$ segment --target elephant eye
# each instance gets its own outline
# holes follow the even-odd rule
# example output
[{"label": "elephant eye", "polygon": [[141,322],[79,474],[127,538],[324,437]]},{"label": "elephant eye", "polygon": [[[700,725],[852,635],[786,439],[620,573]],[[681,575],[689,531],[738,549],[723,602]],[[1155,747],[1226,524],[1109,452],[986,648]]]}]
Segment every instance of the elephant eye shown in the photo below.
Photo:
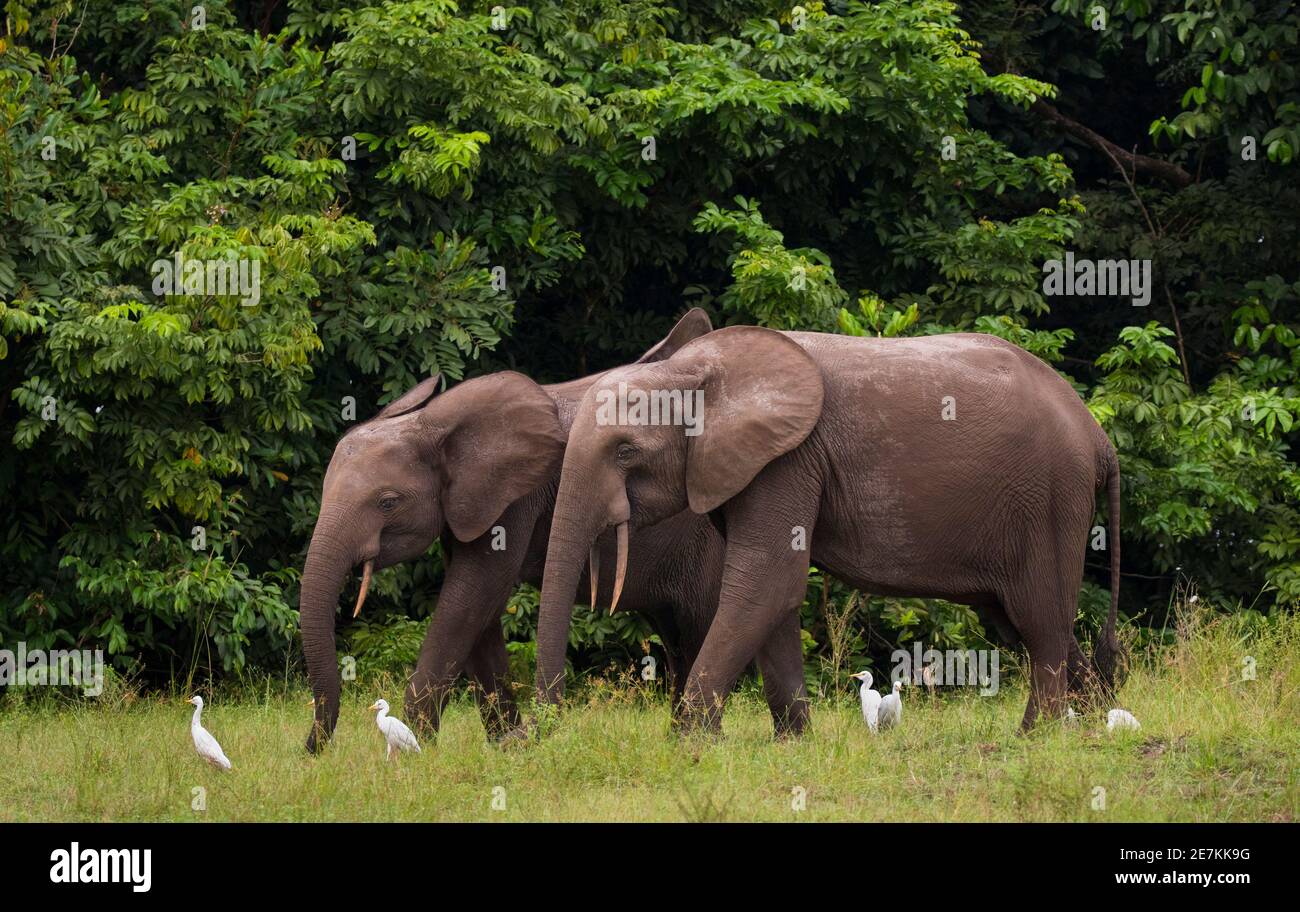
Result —
[{"label": "elephant eye", "polygon": [[380,509],[384,512],[390,512],[397,507],[399,499],[396,495],[386,495],[380,499],[379,504]]},{"label": "elephant eye", "polygon": [[616,450],[616,456],[619,461],[624,463],[628,462],[634,458],[638,451],[635,445],[628,443],[623,443],[618,446]]}]

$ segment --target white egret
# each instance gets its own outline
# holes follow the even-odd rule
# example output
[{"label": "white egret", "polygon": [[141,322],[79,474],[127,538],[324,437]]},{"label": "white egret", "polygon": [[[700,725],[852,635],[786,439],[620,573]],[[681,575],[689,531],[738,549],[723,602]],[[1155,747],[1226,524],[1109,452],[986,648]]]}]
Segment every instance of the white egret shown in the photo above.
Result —
[{"label": "white egret", "polygon": [[878,731],[878,712],[882,698],[880,694],[872,688],[873,676],[869,671],[865,670],[850,676],[862,682],[859,692],[863,717],[870,731],[874,733]]},{"label": "white egret", "polygon": [[892,692],[884,696],[880,703],[878,714],[878,724],[881,729],[889,728],[900,724],[902,713],[901,690],[903,686],[902,681],[895,681]]},{"label": "white egret", "polygon": [[1129,712],[1123,709],[1115,708],[1108,711],[1107,716],[1106,727],[1108,731],[1113,731],[1117,729],[1138,730],[1141,726],[1137,719]]},{"label": "white egret", "polygon": [[389,710],[389,705],[385,700],[381,699],[368,708],[379,713],[376,718],[378,727],[385,737],[387,744],[386,760],[390,760],[395,749],[399,751],[403,750],[421,752],[420,746],[411,730],[400,720],[388,716]]},{"label": "white egret", "polygon": [[200,757],[214,766],[224,770],[230,770],[232,766],[216,739],[201,725],[200,718],[204,703],[203,699],[196,695],[186,701],[196,707],[192,718],[191,731],[193,742],[196,750]]}]

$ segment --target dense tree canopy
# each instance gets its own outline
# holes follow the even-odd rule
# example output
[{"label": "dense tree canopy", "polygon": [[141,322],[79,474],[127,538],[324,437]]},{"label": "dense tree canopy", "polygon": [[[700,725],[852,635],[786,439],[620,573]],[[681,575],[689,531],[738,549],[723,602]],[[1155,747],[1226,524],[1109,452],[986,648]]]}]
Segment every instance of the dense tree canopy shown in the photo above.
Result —
[{"label": "dense tree canopy", "polygon": [[[807,2],[543,0],[515,8],[451,2],[14,0],[5,5],[0,63],[0,643],[103,645],[122,670],[281,668],[294,654],[298,576],[331,449],[341,431],[435,370],[452,380],[509,366],[550,382],[632,359],[692,304],[727,322],[887,336],[968,330],[997,333],[1049,361],[1069,377],[1118,446],[1124,478],[1124,616],[1158,630],[1172,589],[1190,580],[1220,610],[1267,613],[1300,601],[1300,479],[1293,450],[1300,413],[1300,90],[1299,18],[1289,2],[1119,0]],[[353,650],[378,662],[410,655],[437,596],[437,549],[428,561],[383,572],[373,594],[389,623],[352,627]],[[850,651],[869,654],[915,636],[944,646],[984,635],[970,610],[936,601],[864,599]],[[1077,258],[1151,260],[1154,280],[1147,306],[1116,296],[1046,296],[1043,265],[1068,252]],[[180,257],[257,262],[260,296],[157,294],[155,263]],[[642,648],[649,631],[637,618],[589,615],[573,627],[588,664]],[[814,574],[805,615],[810,661],[827,648],[823,602],[858,607],[858,597]],[[535,596],[521,591],[504,622],[513,640],[530,640]],[[1090,581],[1079,600],[1086,621],[1105,605],[1105,591]],[[1105,587],[1105,552],[1089,554],[1090,578]]]}]

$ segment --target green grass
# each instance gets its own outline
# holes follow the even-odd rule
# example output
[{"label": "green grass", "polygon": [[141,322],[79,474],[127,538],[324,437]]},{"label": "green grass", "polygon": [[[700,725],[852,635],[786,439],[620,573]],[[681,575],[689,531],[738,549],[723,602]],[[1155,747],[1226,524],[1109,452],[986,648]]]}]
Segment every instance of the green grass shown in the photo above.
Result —
[{"label": "green grass", "polygon": [[[177,696],[140,696],[120,688],[80,705],[25,694],[0,703],[0,821],[90,820],[423,821],[681,820],[860,821],[1032,820],[1037,821],[1292,821],[1300,811],[1296,758],[1300,755],[1300,620],[1284,616],[1250,634],[1226,620],[1194,628],[1176,647],[1138,659],[1117,701],[1142,720],[1141,732],[1108,734],[1097,716],[1074,727],[1051,723],[1024,737],[1016,732],[1025,701],[1023,682],[1010,681],[995,698],[968,693],[930,699],[917,690],[906,691],[902,728],[872,738],[861,723],[854,699],[815,702],[812,731],[800,741],[775,742],[765,707],[750,689],[732,699],[719,740],[680,739],[669,732],[666,702],[630,684],[593,684],[565,709],[549,736],[537,743],[506,750],[486,743],[473,701],[455,700],[438,743],[388,764],[368,704],[381,695],[400,708],[400,682],[348,687],[336,738],[322,758],[307,757],[301,746],[310,718],[306,689],[211,698],[203,719],[235,764],[232,773],[215,771],[197,759],[189,739],[190,707]],[[1240,679],[1245,656],[1255,657],[1256,680]],[[206,789],[206,811],[190,808],[197,787]],[[796,788],[806,794],[804,810],[792,809]],[[1097,787],[1105,790],[1105,809],[1094,809]],[[505,796],[505,810],[493,809],[494,794]]]}]

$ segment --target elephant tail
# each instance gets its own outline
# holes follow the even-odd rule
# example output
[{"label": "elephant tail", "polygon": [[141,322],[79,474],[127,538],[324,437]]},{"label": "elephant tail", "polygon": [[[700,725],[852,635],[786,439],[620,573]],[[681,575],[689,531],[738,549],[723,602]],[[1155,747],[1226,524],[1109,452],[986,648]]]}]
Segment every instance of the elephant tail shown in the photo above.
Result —
[{"label": "elephant tail", "polygon": [[1102,686],[1107,693],[1113,693],[1117,686],[1117,676],[1121,650],[1116,633],[1120,580],[1121,553],[1120,530],[1120,474],[1117,455],[1108,439],[1106,445],[1108,455],[1106,475],[1106,486],[1109,504],[1108,550],[1110,555],[1111,589],[1110,607],[1104,628],[1094,650],[1093,664]]}]

